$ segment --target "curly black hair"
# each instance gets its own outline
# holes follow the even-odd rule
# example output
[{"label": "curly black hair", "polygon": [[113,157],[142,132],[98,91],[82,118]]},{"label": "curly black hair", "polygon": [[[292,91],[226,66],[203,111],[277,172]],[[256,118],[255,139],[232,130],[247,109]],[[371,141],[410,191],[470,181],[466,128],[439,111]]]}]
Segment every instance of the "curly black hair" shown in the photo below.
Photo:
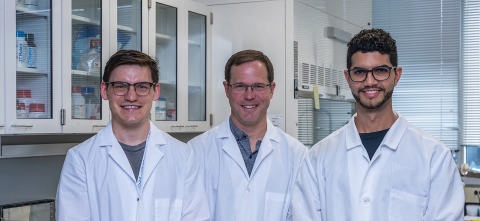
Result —
[{"label": "curly black hair", "polygon": [[363,53],[376,51],[382,54],[389,54],[390,62],[395,68],[398,64],[398,60],[397,53],[396,42],[389,33],[381,29],[366,29],[361,31],[352,38],[347,45],[348,46],[347,57],[347,69],[350,69],[352,64],[352,55],[359,51]]}]

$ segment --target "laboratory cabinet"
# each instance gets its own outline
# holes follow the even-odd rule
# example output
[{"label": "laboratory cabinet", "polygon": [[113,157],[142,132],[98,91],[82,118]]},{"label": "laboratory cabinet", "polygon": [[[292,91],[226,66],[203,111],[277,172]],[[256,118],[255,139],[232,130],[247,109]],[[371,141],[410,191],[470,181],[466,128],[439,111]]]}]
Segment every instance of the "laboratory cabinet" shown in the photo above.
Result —
[{"label": "laboratory cabinet", "polygon": [[154,102],[151,112],[151,119],[160,129],[169,132],[204,131],[209,129],[209,91],[207,87],[210,57],[210,26],[208,22],[210,14],[208,7],[194,2],[186,1],[110,0],[34,0],[5,1],[0,7],[3,19],[10,22],[0,24],[0,46],[6,49],[0,55],[0,75],[4,80],[5,90],[0,91],[0,108],[4,110],[0,116],[0,134],[47,133],[95,133],[105,127],[110,119],[108,101],[103,100],[100,95],[100,85],[104,68],[109,57],[119,50],[126,49],[140,50],[156,58],[159,62],[161,94],[160,99]]},{"label": "laboratory cabinet", "polygon": [[162,130],[169,132],[200,132],[210,129],[210,87],[206,82],[210,82],[210,47],[211,38],[210,11],[208,7],[192,1],[163,0],[153,1],[149,13],[149,33],[148,44],[148,53],[158,59],[159,69],[160,98],[154,102],[151,113],[151,118],[155,125]]}]

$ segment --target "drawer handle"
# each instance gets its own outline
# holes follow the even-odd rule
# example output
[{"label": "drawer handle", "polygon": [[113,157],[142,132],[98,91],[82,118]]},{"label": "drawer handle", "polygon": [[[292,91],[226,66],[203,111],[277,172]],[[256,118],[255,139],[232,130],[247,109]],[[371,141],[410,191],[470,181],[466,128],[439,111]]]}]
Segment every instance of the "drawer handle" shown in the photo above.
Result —
[{"label": "drawer handle", "polygon": [[106,127],[106,125],[93,125],[94,129],[96,127]]},{"label": "drawer handle", "polygon": [[0,127],[4,127],[4,125],[0,125]]},{"label": "drawer handle", "polygon": [[184,126],[187,127],[198,127],[198,125],[186,125],[188,126]]},{"label": "drawer handle", "polygon": [[15,124],[11,125],[11,127],[33,127],[33,125],[26,125]]}]

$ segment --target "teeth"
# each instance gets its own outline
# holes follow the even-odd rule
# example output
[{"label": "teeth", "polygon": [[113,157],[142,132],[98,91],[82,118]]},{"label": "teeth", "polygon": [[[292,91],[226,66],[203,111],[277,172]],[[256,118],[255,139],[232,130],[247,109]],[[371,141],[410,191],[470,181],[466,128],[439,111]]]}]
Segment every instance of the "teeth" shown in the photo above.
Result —
[{"label": "teeth", "polygon": [[369,94],[374,93],[379,92],[377,91],[365,91],[365,93],[371,93]]},{"label": "teeth", "polygon": [[254,108],[256,106],[254,105],[246,105],[242,107],[244,107],[250,109],[250,108]]},{"label": "teeth", "polygon": [[124,106],[124,108],[139,108],[136,106]]}]

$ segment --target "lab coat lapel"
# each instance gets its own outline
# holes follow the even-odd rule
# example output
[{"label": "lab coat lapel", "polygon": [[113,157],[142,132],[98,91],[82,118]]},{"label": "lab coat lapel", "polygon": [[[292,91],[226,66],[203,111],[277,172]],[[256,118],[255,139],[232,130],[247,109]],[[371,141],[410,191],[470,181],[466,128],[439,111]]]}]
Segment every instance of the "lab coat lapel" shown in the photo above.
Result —
[{"label": "lab coat lapel", "polygon": [[272,142],[278,143],[280,139],[280,137],[275,127],[270,121],[267,117],[267,130],[263,138],[257,158],[256,158],[254,166],[252,170],[251,176],[254,176],[253,175],[261,163],[273,150],[273,146]]},{"label": "lab coat lapel", "polygon": [[111,148],[109,152],[110,157],[113,159],[132,180],[134,183],[136,180],[132,170],[131,166],[126,156],[124,151],[121,147],[117,139],[113,133],[111,122],[110,122],[101,133],[101,139],[100,146],[110,146]]},{"label": "lab coat lapel", "polygon": [[239,147],[234,136],[231,132],[229,122],[229,118],[226,118],[223,123],[219,126],[218,131],[216,138],[222,140],[222,147],[223,151],[233,159],[238,165],[242,170],[244,173],[245,177],[249,177],[243,158],[239,149]]},{"label": "lab coat lapel", "polygon": [[159,129],[157,129],[150,121],[150,134],[148,140],[147,140],[145,157],[143,170],[142,174],[142,178],[141,191],[142,191],[145,185],[158,164],[164,155],[159,149],[158,146],[166,145],[166,142],[162,134]]}]

